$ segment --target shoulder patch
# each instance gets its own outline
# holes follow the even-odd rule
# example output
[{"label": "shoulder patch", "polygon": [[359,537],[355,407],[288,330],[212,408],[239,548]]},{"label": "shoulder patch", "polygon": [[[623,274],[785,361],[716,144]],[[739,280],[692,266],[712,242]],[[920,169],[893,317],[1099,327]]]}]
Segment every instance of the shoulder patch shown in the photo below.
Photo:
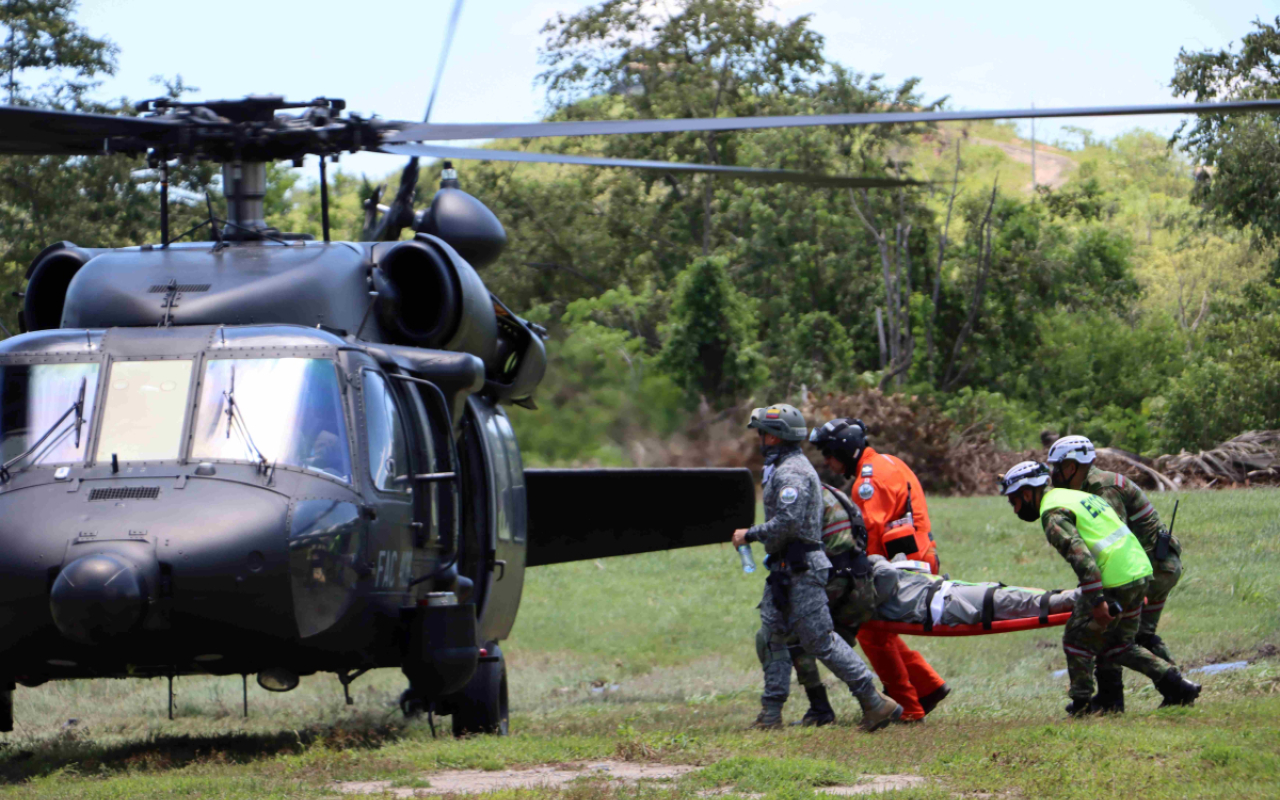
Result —
[{"label": "shoulder patch", "polygon": [[864,501],[870,500],[874,494],[874,488],[869,481],[863,483],[859,486],[858,493],[859,497]]},{"label": "shoulder patch", "polygon": [[869,464],[867,464],[862,467],[861,472],[861,477],[871,477],[873,474],[873,467]]},{"label": "shoulder patch", "polygon": [[789,486],[782,489],[779,496],[779,499],[782,504],[787,505],[793,504],[798,498],[798,491],[796,487]]}]

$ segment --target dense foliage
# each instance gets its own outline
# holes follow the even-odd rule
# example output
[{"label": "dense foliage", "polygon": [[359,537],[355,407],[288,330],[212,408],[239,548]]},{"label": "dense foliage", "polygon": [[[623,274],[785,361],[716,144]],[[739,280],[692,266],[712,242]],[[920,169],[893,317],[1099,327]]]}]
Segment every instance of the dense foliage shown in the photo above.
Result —
[{"label": "dense foliage", "polygon": [[[793,168],[844,174],[910,177],[930,182],[917,190],[860,192],[709,177],[498,164],[461,164],[463,186],[490,206],[507,227],[511,246],[483,277],[505,302],[551,327],[550,370],[534,411],[514,411],[531,462],[632,463],[639,442],[697,433],[697,419],[737,414],[744,405],[879,387],[948,414],[961,431],[986,430],[1008,448],[1030,447],[1047,428],[1142,452],[1210,445],[1251,427],[1280,427],[1280,291],[1270,281],[1280,169],[1272,117],[1206,118],[1180,136],[1181,150],[1142,130],[1103,143],[1082,130],[1078,144],[1044,148],[1073,166],[1066,179],[1033,188],[1026,166],[1007,154],[1018,137],[1013,126],[987,123],[939,128],[874,127],[536,140],[525,147],[630,157]],[[550,119],[826,113],[931,108],[914,79],[895,86],[827,60],[807,17],[775,21],[761,0],[681,0],[660,8],[645,0],[611,0],[549,21],[542,56]],[[13,326],[22,271],[45,244],[62,239],[103,247],[157,240],[156,173],[131,159],[0,158],[0,260],[5,324]],[[15,102],[70,108],[125,109],[126,103],[91,104],[93,77],[115,69],[115,47],[75,27],[71,0],[0,2],[0,26],[11,47],[5,85]],[[1174,90],[1200,98],[1273,96],[1280,33],[1260,21],[1238,52],[1178,54]],[[282,229],[319,234],[318,188],[280,165],[272,170],[268,212]],[[357,238],[370,183],[339,172],[330,186],[336,236]],[[217,203],[217,177],[208,165],[178,171],[175,231],[203,216],[206,191]],[[32,65],[53,82],[32,89],[22,79]],[[168,93],[191,91],[177,80]]]}]

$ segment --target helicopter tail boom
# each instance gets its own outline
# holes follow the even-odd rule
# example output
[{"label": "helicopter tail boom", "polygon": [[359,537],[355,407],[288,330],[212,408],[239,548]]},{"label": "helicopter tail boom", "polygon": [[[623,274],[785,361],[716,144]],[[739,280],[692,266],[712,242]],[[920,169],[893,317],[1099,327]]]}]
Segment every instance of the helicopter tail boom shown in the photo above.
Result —
[{"label": "helicopter tail boom", "polygon": [[693,469],[659,468],[655,469],[531,469],[525,471],[528,502],[528,567],[726,542],[734,529],[751,525],[757,512],[754,481],[749,469]]}]

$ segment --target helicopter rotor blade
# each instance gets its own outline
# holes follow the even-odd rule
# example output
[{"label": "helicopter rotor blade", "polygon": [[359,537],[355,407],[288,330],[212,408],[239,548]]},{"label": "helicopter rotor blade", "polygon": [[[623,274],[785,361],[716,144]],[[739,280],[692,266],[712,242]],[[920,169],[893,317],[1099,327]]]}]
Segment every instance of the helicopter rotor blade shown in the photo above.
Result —
[{"label": "helicopter rotor blade", "polygon": [[142,151],[176,131],[174,122],[160,119],[48,110],[0,104],[0,155],[94,155],[106,153]]},{"label": "helicopter rotor blade", "polygon": [[960,121],[1138,115],[1237,113],[1280,110],[1280,100],[1253,100],[1215,103],[1188,103],[1126,106],[930,112],[898,111],[822,115],[578,121],[530,123],[463,123],[419,124],[382,134],[383,143],[431,141],[698,132],[848,125],[931,123]]},{"label": "helicopter rotor blade", "polygon": [[463,0],[455,0],[447,26],[445,38],[423,122],[428,124],[442,79],[448,56],[455,35],[463,4]]},{"label": "helicopter rotor blade", "polygon": [[377,151],[392,154],[465,160],[563,164],[652,170],[674,172],[721,174],[775,183],[798,183],[839,187],[866,188],[890,188],[922,184],[918,181],[884,178],[840,176],[800,172],[791,170],[613,158],[495,150],[412,143],[408,144],[383,144]]}]

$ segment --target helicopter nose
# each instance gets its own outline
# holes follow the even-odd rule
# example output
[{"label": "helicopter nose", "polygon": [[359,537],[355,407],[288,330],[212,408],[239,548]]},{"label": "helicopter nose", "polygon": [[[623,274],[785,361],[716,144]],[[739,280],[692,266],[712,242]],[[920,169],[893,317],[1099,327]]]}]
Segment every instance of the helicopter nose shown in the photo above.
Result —
[{"label": "helicopter nose", "polygon": [[145,606],[145,593],[137,567],[121,557],[110,554],[95,554],[79,558],[64,568],[58,575],[51,590],[51,608],[53,619],[63,635],[79,643],[93,645],[133,629],[141,619]]}]

